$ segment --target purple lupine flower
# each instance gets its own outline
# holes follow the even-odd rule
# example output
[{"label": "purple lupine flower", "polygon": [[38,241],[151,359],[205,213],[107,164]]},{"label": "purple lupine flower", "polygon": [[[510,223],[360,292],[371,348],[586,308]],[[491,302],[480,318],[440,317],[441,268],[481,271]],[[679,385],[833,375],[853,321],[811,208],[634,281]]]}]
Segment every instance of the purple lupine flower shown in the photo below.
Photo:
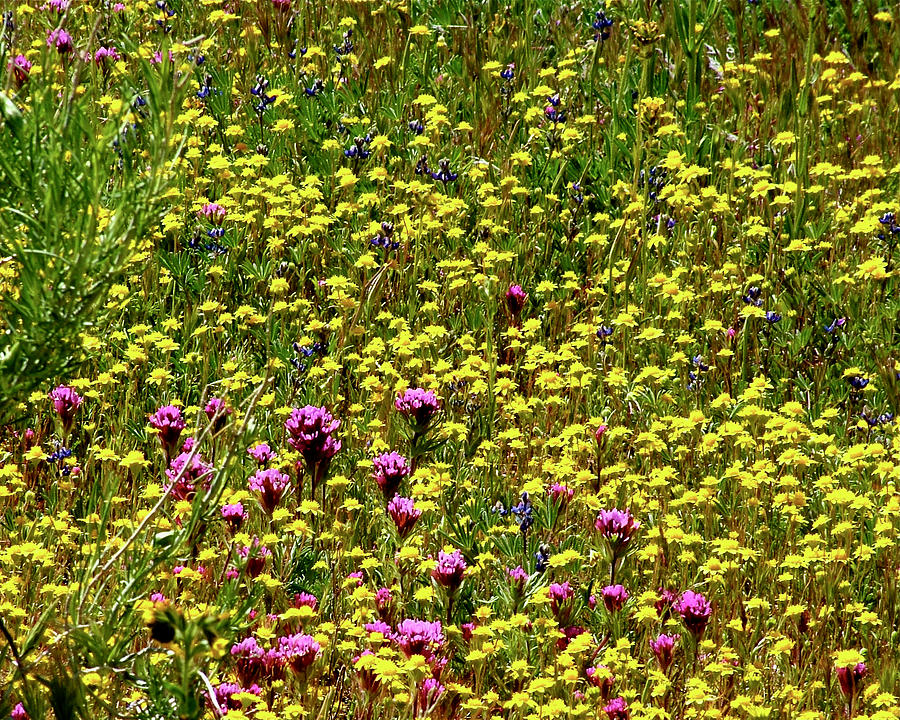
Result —
[{"label": "purple lupine flower", "polygon": [[567,505],[570,500],[574,497],[574,490],[563,484],[557,483],[553,483],[550,487],[548,491],[549,496],[556,505],[563,507]]},{"label": "purple lupine flower", "polygon": [[333,435],[340,426],[341,422],[335,419],[326,408],[309,405],[302,408],[293,409],[285,425],[289,436],[288,441],[293,448],[301,453],[308,468],[333,458],[341,448],[341,441]]},{"label": "purple lupine flower", "polygon": [[430,423],[441,407],[440,401],[433,391],[417,388],[411,388],[399,395],[395,401],[395,408],[410,421],[418,431],[423,431]]},{"label": "purple lupine flower", "polygon": [[185,421],[179,408],[173,405],[164,405],[157,409],[149,418],[149,425],[157,430],[159,441],[168,459],[172,455],[185,427]]},{"label": "purple lupine flower", "polygon": [[244,686],[250,686],[254,684],[261,678],[265,665],[264,659],[266,654],[265,650],[259,645],[255,637],[250,636],[231,646],[230,653],[236,664],[236,672],[239,682]]},{"label": "purple lupine flower", "polygon": [[697,639],[701,637],[708,623],[712,610],[710,603],[702,594],[689,590],[685,590],[672,607],[681,617],[684,624]]},{"label": "purple lupine flower", "polygon": [[509,311],[514,317],[519,315],[524,308],[528,296],[520,285],[514,284],[509,287],[505,294],[506,305]]},{"label": "purple lupine flower", "polygon": [[411,469],[406,458],[397,452],[393,451],[374,457],[373,462],[374,469],[373,477],[381,490],[386,501],[391,500],[398,491],[402,480],[410,475]]},{"label": "purple lupine flower", "polygon": [[661,634],[654,640],[650,640],[649,643],[652,651],[656,657],[662,672],[666,673],[673,661],[674,657],[675,644],[680,638],[679,634],[673,635]]},{"label": "purple lupine flower", "polygon": [[266,547],[261,545],[258,538],[254,538],[252,542],[251,546],[243,546],[238,550],[240,557],[246,561],[245,569],[248,576],[252,578],[258,577],[262,572],[265,567],[266,561],[273,554]]},{"label": "purple lupine flower", "polygon": [[439,584],[451,590],[457,589],[460,585],[462,581],[464,572],[467,566],[461,552],[457,549],[451,553],[439,552],[437,565],[432,571],[431,575]]},{"label": "purple lupine flower", "polygon": [[433,657],[441,651],[445,643],[445,639],[440,621],[431,622],[415,619],[405,619],[399,623],[392,638],[407,658],[417,655],[422,655],[427,658]]},{"label": "purple lupine flower", "polygon": [[276,455],[267,443],[260,443],[247,449],[248,454],[261,466],[275,459]]},{"label": "purple lupine flower", "polygon": [[634,518],[628,510],[621,511],[615,508],[611,510],[601,510],[594,526],[609,543],[614,555],[618,555],[631,541],[641,524],[638,520]]},{"label": "purple lupine flower", "polygon": [[836,668],[836,673],[838,678],[842,693],[850,700],[856,696],[859,691],[862,680],[868,673],[867,667],[865,663],[859,663],[854,666]]},{"label": "purple lupine flower", "polygon": [[53,404],[56,412],[63,424],[65,432],[71,430],[75,415],[82,404],[83,400],[81,396],[72,388],[61,384],[49,393],[49,397]]},{"label": "purple lupine flower", "polygon": [[627,703],[623,697],[617,697],[605,706],[604,705],[603,710],[607,715],[610,720],[629,720],[630,714]]},{"label": "purple lupine flower", "polygon": [[28,80],[30,72],[32,68],[32,64],[24,55],[20,54],[9,61],[8,68],[13,74],[17,87],[21,88]]},{"label": "purple lupine flower", "polygon": [[287,665],[297,674],[301,674],[306,671],[319,656],[321,651],[321,645],[310,635],[298,633],[287,637],[279,637],[278,642],[278,648]]},{"label": "purple lupine flower", "polygon": [[61,28],[57,28],[49,33],[47,39],[47,46],[56,49],[60,55],[65,55],[71,53],[74,49],[73,39],[67,31]]},{"label": "purple lupine flower", "polygon": [[620,584],[615,585],[604,586],[601,591],[604,604],[609,612],[617,612],[623,608],[629,597],[629,592]]},{"label": "purple lupine flower", "polygon": [[409,498],[405,498],[395,494],[387,507],[387,511],[394,523],[401,538],[405,538],[412,530],[421,516],[422,512],[416,508],[413,500]]},{"label": "purple lupine flower", "polygon": [[219,226],[227,214],[227,210],[221,205],[217,203],[205,203],[197,214],[202,217]]},{"label": "purple lupine flower", "polygon": [[177,500],[191,500],[197,492],[198,484],[204,490],[208,489],[209,481],[213,468],[198,454],[192,455],[188,452],[183,452],[171,461],[165,475],[170,480],[170,484],[166,489],[172,488],[171,495]]},{"label": "purple lupine flower", "polygon": [[241,503],[237,502],[232,504],[227,504],[222,507],[221,512],[222,517],[228,525],[229,529],[232,534],[238,532],[248,516]]},{"label": "purple lupine flower", "polygon": [[228,407],[223,399],[216,397],[212,397],[206,404],[204,411],[209,421],[213,421],[212,433],[217,433],[222,429],[227,422],[227,417],[233,413],[232,409]]},{"label": "purple lupine flower", "polygon": [[249,479],[249,489],[260,494],[260,504],[266,514],[271,515],[279,504],[284,495],[289,484],[289,477],[275,468],[259,470]]},{"label": "purple lupine flower", "polygon": [[615,683],[615,677],[607,666],[601,665],[600,666],[587,668],[585,672],[589,682],[596,687],[600,689],[601,697],[604,701],[608,700]]}]

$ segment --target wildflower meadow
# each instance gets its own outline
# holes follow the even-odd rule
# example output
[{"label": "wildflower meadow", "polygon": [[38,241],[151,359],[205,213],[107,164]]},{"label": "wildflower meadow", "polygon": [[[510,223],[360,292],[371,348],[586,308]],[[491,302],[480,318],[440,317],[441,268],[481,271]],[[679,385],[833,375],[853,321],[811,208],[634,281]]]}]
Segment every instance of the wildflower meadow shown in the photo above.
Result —
[{"label": "wildflower meadow", "polygon": [[74,720],[466,720],[899,719],[900,713],[900,297],[900,6],[878,0],[337,0],[7,0],[0,11],[0,718]]}]

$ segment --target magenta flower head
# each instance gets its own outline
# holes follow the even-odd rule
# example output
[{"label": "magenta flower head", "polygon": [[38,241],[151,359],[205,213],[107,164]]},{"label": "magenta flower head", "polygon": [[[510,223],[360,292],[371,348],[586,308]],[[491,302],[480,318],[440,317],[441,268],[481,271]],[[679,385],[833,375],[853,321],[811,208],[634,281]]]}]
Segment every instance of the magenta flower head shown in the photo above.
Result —
[{"label": "magenta flower head", "polygon": [[422,512],[416,508],[412,499],[395,495],[389,503],[387,507],[387,511],[394,523],[401,538],[405,538],[412,530],[421,516]]},{"label": "magenta flower head", "polygon": [[665,621],[672,607],[678,599],[678,592],[662,587],[658,589],[658,599],[654,605],[661,621]]},{"label": "magenta flower head", "polygon": [[[568,581],[561,583],[554,583],[549,586],[549,594],[552,612],[559,618],[566,605],[574,596],[575,592]],[[565,624],[565,620],[560,620],[561,624]]]},{"label": "magenta flower head", "polygon": [[10,717],[11,720],[29,720],[29,717],[25,708],[23,704],[20,702],[15,705],[15,706],[11,712]]},{"label": "magenta flower head", "polygon": [[246,561],[245,567],[247,575],[252,578],[258,577],[264,569],[267,559],[273,554],[266,547],[261,545],[258,538],[254,538],[252,542],[251,546],[243,546],[238,550],[240,557]]},{"label": "magenta flower head", "polygon": [[201,208],[198,214],[199,216],[204,218],[216,225],[220,225],[227,213],[226,209],[218,203],[205,203]]},{"label": "magenta flower head", "polygon": [[548,493],[553,502],[560,507],[565,507],[574,496],[574,490],[563,484],[557,483],[553,483],[549,488]]},{"label": "magenta flower head", "polygon": [[595,528],[600,532],[601,536],[607,540],[614,555],[619,555],[628,545],[641,525],[639,521],[633,517],[628,510],[621,511],[615,508],[611,510],[602,510],[595,522]]},{"label": "magenta flower head", "polygon": [[608,426],[605,424],[601,424],[595,429],[594,436],[597,443],[600,444],[604,436],[608,430]]},{"label": "magenta flower head", "polygon": [[702,594],[689,590],[685,590],[672,607],[681,617],[683,623],[694,636],[699,639],[703,634],[708,624],[712,609],[707,599]]},{"label": "magenta flower head", "polygon": [[508,310],[514,317],[519,315],[524,308],[528,296],[520,285],[515,284],[509,287],[505,294],[505,298]]},{"label": "magenta flower head", "polygon": [[680,635],[672,635],[660,634],[656,639],[649,641],[650,647],[656,658],[663,673],[666,673],[673,661],[676,642],[680,639]]},{"label": "magenta flower head", "polygon": [[439,552],[437,565],[431,573],[433,578],[441,585],[451,590],[456,590],[460,585],[462,581],[464,572],[467,566],[462,554],[459,550],[455,550],[451,553]]},{"label": "magenta flower head", "polygon": [[267,443],[260,443],[247,449],[248,454],[261,466],[275,459],[276,455]]},{"label": "magenta flower head", "polygon": [[416,432],[423,432],[428,426],[441,407],[440,401],[433,391],[417,388],[411,388],[398,395],[395,401],[395,407],[412,425]]},{"label": "magenta flower head", "polygon": [[261,694],[261,690],[258,685],[254,684],[248,688],[244,688],[237,683],[231,683],[225,682],[216,686],[215,691],[215,695],[216,703],[224,715],[230,710],[241,710],[243,706],[240,700],[236,696],[242,693],[248,693],[259,696]]},{"label": "magenta flower head", "polygon": [[510,582],[514,589],[520,593],[522,593],[528,580],[529,575],[520,565],[512,569],[507,568],[507,574],[509,578]]},{"label": "magenta flower head", "polygon": [[99,65],[105,65],[108,63],[114,63],[122,59],[114,45],[109,47],[100,47],[94,54],[93,61]]},{"label": "magenta flower head", "polygon": [[362,691],[368,694],[379,694],[382,688],[381,682],[373,667],[378,658],[371,650],[367,649],[351,660],[356,674],[356,679],[359,686]]},{"label": "magenta flower head", "polygon": [[288,441],[292,448],[301,453],[308,469],[334,457],[341,448],[341,441],[335,437],[335,433],[340,426],[340,421],[335,419],[326,408],[309,405],[293,410],[284,425],[289,435]]},{"label": "magenta flower head", "polygon": [[266,654],[265,650],[259,645],[255,637],[250,636],[231,646],[230,653],[236,665],[235,670],[240,683],[245,686],[249,686],[261,679],[265,665],[264,659]]},{"label": "magenta flower head", "polygon": [[227,504],[222,507],[221,512],[222,517],[226,522],[231,533],[233,534],[239,531],[247,517],[247,514],[240,502],[231,504]]},{"label": "magenta flower head", "polygon": [[224,427],[227,421],[227,417],[233,413],[232,409],[228,407],[222,398],[213,397],[206,404],[204,411],[209,421],[213,422],[212,433],[217,433]]},{"label": "magenta flower head", "polygon": [[191,457],[191,452],[183,452],[171,461],[165,473],[171,484],[165,489],[168,491],[171,486],[171,496],[177,500],[191,500],[195,496],[198,486],[205,490],[209,487],[209,480],[213,470],[212,466],[206,463],[198,453]]},{"label": "magenta flower head", "polygon": [[260,504],[266,514],[271,515],[279,504],[284,495],[289,483],[289,477],[274,468],[263,470],[259,470],[249,479],[249,489],[260,494]]},{"label": "magenta flower head", "polygon": [[149,418],[149,425],[157,430],[160,443],[167,457],[170,457],[178,443],[182,432],[185,427],[185,422],[180,409],[172,405],[160,406]]},{"label": "magenta flower head", "polygon": [[318,603],[316,596],[309,593],[301,592],[303,593],[295,593],[291,602],[293,608],[310,607],[312,610],[316,610]]},{"label": "magenta flower head", "polygon": [[75,415],[82,404],[83,400],[74,389],[68,386],[60,385],[49,393],[49,397],[53,404],[56,412],[62,422],[66,434],[71,430]]},{"label": "magenta flower head", "polygon": [[854,666],[844,667],[839,667],[835,669],[842,692],[848,700],[852,700],[858,693],[863,679],[868,673],[867,666],[863,663],[859,663]]},{"label": "magenta flower head", "polygon": [[618,584],[604,587],[601,592],[603,601],[606,608],[610,613],[617,612],[623,608],[629,597],[629,594],[623,585]]},{"label": "magenta flower head", "polygon": [[291,0],[272,0],[272,3],[275,9],[279,11],[284,13],[289,11],[291,7]]},{"label": "magenta flower head", "polygon": [[601,696],[604,701],[608,700],[615,682],[615,677],[608,667],[602,665],[595,667],[588,667],[585,672],[588,680],[591,684],[600,689]]},{"label": "magenta flower head", "polygon": [[321,649],[319,644],[311,635],[299,634],[278,638],[278,649],[286,662],[293,672],[299,675],[304,673],[320,655]]},{"label": "magenta flower head", "polygon": [[440,621],[431,622],[415,619],[405,619],[399,623],[392,638],[407,658],[417,654],[423,656],[427,659],[432,658],[442,650],[445,640]]},{"label": "magenta flower head", "polygon": [[418,690],[418,707],[427,711],[435,706],[438,701],[445,691],[445,688],[436,677],[427,677],[421,683]]},{"label": "magenta flower head", "polygon": [[8,68],[13,74],[17,87],[21,88],[28,80],[30,72],[32,68],[32,64],[24,55],[20,54],[8,62]]},{"label": "magenta flower head", "polygon": [[607,715],[610,720],[630,720],[630,712],[627,703],[623,697],[617,697],[604,706],[603,710]]},{"label": "magenta flower head", "polygon": [[47,46],[56,49],[60,55],[66,55],[70,53],[74,50],[74,44],[71,36],[65,29],[59,28],[49,32],[47,39]]},{"label": "magenta flower head", "polygon": [[388,621],[392,615],[394,598],[390,589],[386,587],[382,587],[375,593],[375,599],[376,609],[382,621]]},{"label": "magenta flower head", "polygon": [[405,457],[396,452],[390,452],[378,456],[373,459],[373,477],[381,490],[386,501],[394,497],[398,491],[402,480],[410,475],[411,469]]}]

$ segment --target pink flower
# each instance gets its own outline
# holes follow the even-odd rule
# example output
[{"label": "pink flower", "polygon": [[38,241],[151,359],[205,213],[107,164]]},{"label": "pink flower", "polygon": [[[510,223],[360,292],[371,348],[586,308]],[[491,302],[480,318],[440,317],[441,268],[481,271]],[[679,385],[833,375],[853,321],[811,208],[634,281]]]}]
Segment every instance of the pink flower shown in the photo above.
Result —
[{"label": "pink flower", "polygon": [[520,285],[515,284],[509,287],[505,294],[505,298],[507,306],[511,315],[518,316],[524,308],[528,296]]},{"label": "pink flower", "polygon": [[457,589],[460,585],[462,581],[464,572],[467,566],[465,561],[459,550],[455,550],[451,553],[439,552],[437,565],[431,573],[433,578],[441,585],[451,590]]},{"label": "pink flower", "polygon": [[600,424],[597,428],[594,433],[594,437],[598,444],[602,441],[603,437],[608,430],[608,426],[604,424]]},{"label": "pink flower", "polygon": [[421,516],[421,511],[415,507],[414,500],[395,495],[388,505],[386,510],[393,521],[401,538],[405,538],[412,530]]},{"label": "pink flower", "polygon": [[166,475],[170,482],[171,492],[172,497],[177,500],[191,500],[195,495],[199,484],[204,490],[208,489],[210,476],[213,470],[212,466],[208,465],[199,454],[192,455],[188,452],[183,452],[170,462],[169,469],[166,470]]},{"label": "pink flower", "polygon": [[227,213],[227,211],[224,207],[217,203],[205,203],[201,208],[198,215],[205,218],[216,225],[220,225]]},{"label": "pink flower", "polygon": [[254,538],[252,542],[251,546],[245,546],[239,549],[239,554],[246,562],[245,567],[247,575],[252,578],[258,577],[262,572],[265,567],[266,561],[273,554],[267,548],[261,545],[258,538]]},{"label": "pink flower", "polygon": [[8,62],[8,67],[12,72],[16,83],[18,87],[22,87],[28,80],[30,72],[32,68],[32,63],[23,55],[20,54]]},{"label": "pink flower", "polygon": [[434,392],[425,390],[421,388],[412,388],[399,395],[395,401],[395,408],[410,421],[418,432],[424,431],[441,408],[441,404]]},{"label": "pink flower", "polygon": [[836,672],[842,692],[849,700],[855,697],[859,691],[863,679],[868,673],[867,666],[863,663],[859,663],[854,666],[848,667],[840,667],[836,668]]},{"label": "pink flower", "polygon": [[160,406],[149,418],[149,425],[157,430],[160,443],[168,458],[173,452],[185,427],[185,422],[180,409],[172,405]]},{"label": "pink flower", "polygon": [[604,701],[608,699],[615,682],[615,677],[607,666],[601,665],[596,667],[589,667],[585,672],[589,682],[601,690],[601,696]]},{"label": "pink flower", "polygon": [[115,46],[108,47],[100,47],[94,54],[93,61],[98,64],[104,64],[108,61],[113,63],[118,61],[122,58],[118,53]]},{"label": "pink flower", "polygon": [[623,608],[629,597],[629,594],[623,585],[618,584],[606,586],[602,590],[602,596],[605,606],[609,612],[617,612]]},{"label": "pink flower", "polygon": [[710,603],[702,594],[687,589],[679,597],[673,608],[681,617],[684,624],[697,638],[701,637],[708,623],[712,610]]},{"label": "pink flower", "polygon": [[213,397],[206,404],[204,411],[209,421],[213,422],[212,433],[217,433],[223,428],[227,421],[227,417],[233,413],[232,409],[228,407],[222,398]]},{"label": "pink flower", "polygon": [[320,655],[321,648],[319,644],[311,635],[299,634],[278,638],[278,649],[288,666],[297,674],[303,674]]},{"label": "pink flower", "polygon": [[82,404],[83,400],[74,389],[68,386],[60,385],[50,392],[49,396],[54,406],[55,411],[62,421],[65,432],[71,430],[75,415]]},{"label": "pink flower", "polygon": [[65,55],[70,53],[74,50],[74,46],[72,38],[66,30],[59,28],[49,32],[47,39],[47,46],[56,49],[60,55]]},{"label": "pink flower", "polygon": [[247,514],[240,502],[228,504],[222,507],[221,514],[228,525],[231,532],[235,533],[239,531],[247,517]]},{"label": "pink flower", "polygon": [[277,469],[273,468],[265,470],[259,470],[249,479],[249,489],[260,494],[260,504],[265,512],[269,515],[273,513],[283,497],[289,484],[289,477]]},{"label": "pink flower", "polygon": [[641,524],[638,520],[634,518],[628,510],[622,511],[615,508],[611,510],[602,510],[595,522],[595,528],[600,532],[601,536],[607,540],[614,555],[618,555],[631,541]]},{"label": "pink flower", "polygon": [[417,654],[427,658],[432,658],[443,649],[445,639],[440,621],[431,622],[415,619],[407,619],[400,622],[392,638],[407,658]]},{"label": "pink flower", "polygon": [[398,491],[402,480],[410,475],[411,469],[405,457],[396,452],[391,452],[376,456],[373,460],[374,471],[373,476],[383,494],[385,500],[390,500]]},{"label": "pink flower", "polygon": [[264,667],[265,650],[259,646],[257,641],[252,635],[231,646],[230,653],[236,664],[236,673],[241,684],[247,686],[254,684],[261,678]]},{"label": "pink flower", "polygon": [[548,493],[555,504],[563,508],[574,496],[574,490],[560,483],[554,483],[549,488]]},{"label": "pink flower", "polygon": [[319,600],[312,594],[303,592],[294,594],[292,601],[292,607],[297,608],[308,607],[315,611]]},{"label": "pink flower", "polygon": [[630,714],[627,703],[623,697],[617,697],[610,702],[610,703],[603,707],[603,711],[607,714],[609,720],[629,720]]},{"label": "pink flower", "polygon": [[291,446],[302,454],[308,469],[324,461],[330,461],[341,448],[341,441],[335,437],[335,433],[340,426],[340,421],[333,418],[326,408],[309,405],[299,409],[293,409],[289,418],[284,424],[289,436],[288,441]]},{"label": "pink flower", "polygon": [[276,455],[267,443],[260,443],[247,449],[248,454],[260,465],[263,465],[275,459]]},{"label": "pink flower", "polygon": [[650,640],[650,646],[656,658],[663,673],[666,673],[674,658],[675,643],[680,639],[680,635],[676,635],[672,636],[664,634],[660,634],[655,640]]}]

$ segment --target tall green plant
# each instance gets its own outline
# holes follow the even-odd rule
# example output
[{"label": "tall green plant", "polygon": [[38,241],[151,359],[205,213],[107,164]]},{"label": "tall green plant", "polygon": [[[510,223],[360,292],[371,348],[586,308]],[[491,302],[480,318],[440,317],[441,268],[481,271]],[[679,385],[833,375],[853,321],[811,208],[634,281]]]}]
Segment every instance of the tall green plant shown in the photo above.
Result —
[{"label": "tall green plant", "polygon": [[[27,83],[16,93],[0,93],[0,176],[0,256],[15,274],[0,298],[0,422],[14,417],[17,402],[36,388],[71,371],[81,360],[82,333],[93,324],[111,286],[121,279],[147,230],[160,218],[163,197],[172,176],[170,170],[181,149],[174,141],[173,119],[183,97],[187,78],[177,78],[171,63],[144,64],[136,86],[117,88],[121,107],[103,121],[77,88],[80,82],[102,81],[98,74],[91,78],[76,76],[72,85],[61,92],[51,83]],[[45,67],[52,67],[53,60],[46,58]]]}]

